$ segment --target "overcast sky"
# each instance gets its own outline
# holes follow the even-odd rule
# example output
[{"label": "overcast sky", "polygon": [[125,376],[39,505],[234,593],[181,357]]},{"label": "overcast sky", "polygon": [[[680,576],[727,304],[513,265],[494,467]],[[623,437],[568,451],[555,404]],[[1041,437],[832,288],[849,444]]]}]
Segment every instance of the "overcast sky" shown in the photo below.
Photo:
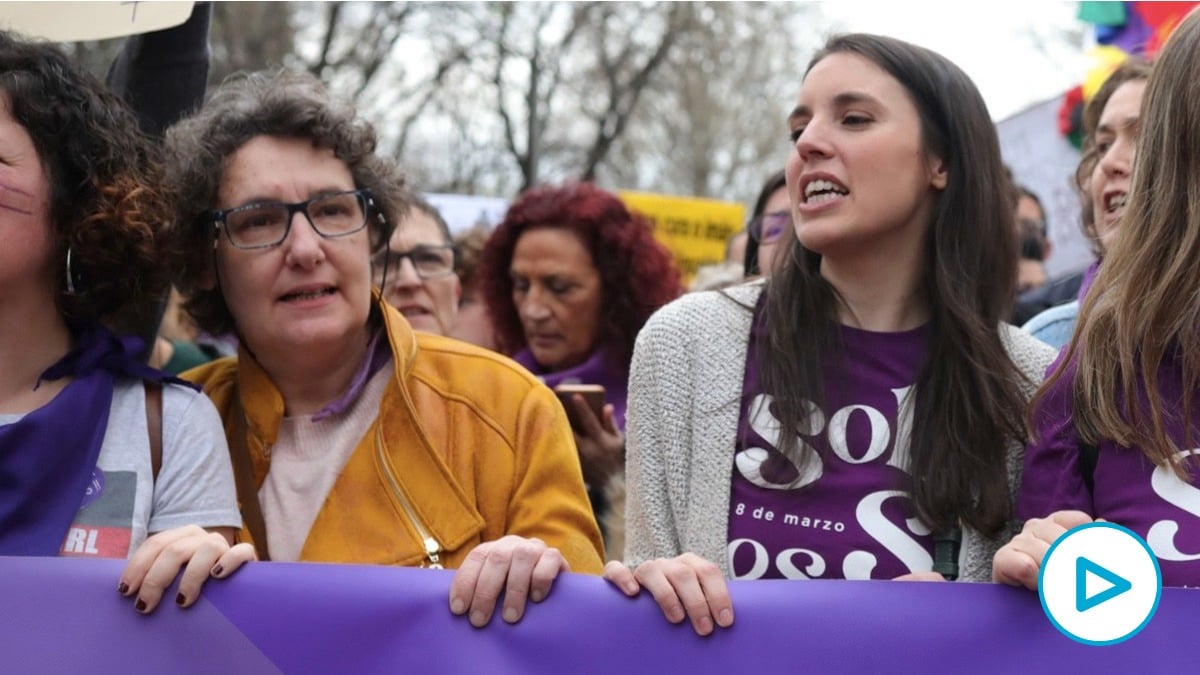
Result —
[{"label": "overcast sky", "polygon": [[1082,81],[1089,67],[1089,59],[1077,40],[1081,33],[1088,45],[1094,40],[1091,26],[1075,19],[1078,2],[945,2],[930,0],[915,0],[904,2],[873,0],[828,0],[821,3],[824,14],[829,18],[828,32],[843,30],[886,34],[928,47],[951,59],[970,75],[982,92],[994,119],[1000,120],[1033,104],[1061,94]]}]

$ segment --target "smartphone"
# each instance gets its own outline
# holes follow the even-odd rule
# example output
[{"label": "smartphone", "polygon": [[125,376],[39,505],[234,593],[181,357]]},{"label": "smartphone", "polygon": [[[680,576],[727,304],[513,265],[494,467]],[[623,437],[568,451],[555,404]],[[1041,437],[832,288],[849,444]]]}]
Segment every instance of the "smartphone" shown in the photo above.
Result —
[{"label": "smartphone", "polygon": [[565,410],[569,421],[573,429],[583,430],[573,399],[575,394],[582,395],[587,405],[599,420],[603,420],[603,408],[605,404],[605,388],[601,385],[577,384],[559,384],[554,390]]}]

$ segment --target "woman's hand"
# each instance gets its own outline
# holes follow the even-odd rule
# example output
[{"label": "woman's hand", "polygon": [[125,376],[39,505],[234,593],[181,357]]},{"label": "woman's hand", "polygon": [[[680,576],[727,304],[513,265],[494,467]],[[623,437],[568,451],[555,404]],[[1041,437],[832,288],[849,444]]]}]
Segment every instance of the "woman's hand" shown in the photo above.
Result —
[{"label": "woman's hand", "polygon": [[524,614],[527,599],[540,603],[549,593],[554,581],[560,573],[570,571],[568,563],[557,549],[548,546],[539,539],[508,535],[498,540],[481,544],[472,550],[452,580],[449,599],[451,612],[456,615],[469,614],[469,622],[476,627],[482,627],[489,622],[494,612],[501,592],[504,592],[502,615],[504,621],[511,624],[519,621]]},{"label": "woman's hand", "polygon": [[120,576],[118,591],[126,597],[136,596],[135,609],[144,614],[152,612],[184,566],[183,572],[175,602],[182,607],[189,607],[199,598],[201,587],[208,577],[226,578],[246,562],[257,558],[253,548],[249,543],[231,545],[235,535],[233,528],[216,528],[211,531],[192,525],[163,531],[147,538],[135,552]]},{"label": "woman's hand", "polygon": [[1058,511],[1042,519],[1031,519],[1026,522],[1021,532],[997,552],[993,561],[993,578],[995,582],[1037,590],[1040,566],[1049,548],[1063,533],[1076,526],[1093,522],[1092,516],[1080,511]]},{"label": "woman's hand", "polygon": [[668,621],[677,624],[688,617],[697,635],[705,636],[712,633],[715,625],[724,628],[731,626],[734,618],[731,602],[723,574],[717,565],[692,553],[686,553],[673,559],[657,559],[643,562],[634,572],[619,561],[611,561],[606,566],[604,576],[628,596],[635,597],[643,586],[654,598]]},{"label": "woman's hand", "polygon": [[946,581],[945,577],[940,573],[932,571],[925,571],[905,574],[894,578],[895,581],[925,581],[942,582]]},{"label": "woman's hand", "polygon": [[573,430],[580,457],[584,480],[589,486],[600,487],[606,485],[610,477],[624,466],[625,454],[625,438],[615,425],[613,405],[607,403],[603,408],[603,420],[599,419],[581,394],[574,394],[570,400],[576,410],[581,429]]}]

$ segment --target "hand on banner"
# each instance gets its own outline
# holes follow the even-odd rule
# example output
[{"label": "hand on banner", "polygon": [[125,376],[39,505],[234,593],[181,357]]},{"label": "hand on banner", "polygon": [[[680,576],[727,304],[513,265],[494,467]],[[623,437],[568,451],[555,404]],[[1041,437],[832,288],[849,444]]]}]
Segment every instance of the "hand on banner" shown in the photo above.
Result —
[{"label": "hand on banner", "polygon": [[902,575],[894,578],[893,581],[909,581],[942,582],[946,581],[945,577],[940,573],[932,571],[916,572]]},{"label": "hand on banner", "polygon": [[570,571],[569,565],[557,548],[549,547],[539,539],[508,535],[497,540],[481,544],[472,550],[452,580],[449,599],[451,612],[456,615],[469,614],[471,625],[482,628],[490,621],[502,590],[504,594],[502,616],[504,621],[511,624],[519,621],[525,612],[527,598],[538,603],[547,596],[558,574]]},{"label": "hand on banner", "polygon": [[689,617],[693,628],[698,635],[705,636],[713,633],[714,625],[726,628],[733,624],[732,604],[722,572],[717,565],[692,553],[686,553],[675,558],[644,561],[634,572],[618,561],[611,561],[606,565],[604,577],[632,598],[644,587],[651,593],[668,621],[677,624]]},{"label": "hand on banner", "polygon": [[993,581],[1037,590],[1039,573],[1043,558],[1056,539],[1069,529],[1093,521],[1092,517],[1081,511],[1066,510],[1054,512],[1044,519],[1031,519],[1026,522],[1021,532],[997,552],[993,561]]},{"label": "hand on banner", "polygon": [[189,607],[199,598],[201,587],[208,577],[226,578],[248,561],[257,559],[253,548],[248,542],[230,546],[236,534],[232,528],[215,528],[211,531],[191,525],[158,532],[147,539],[131,557],[120,577],[118,592],[127,597],[136,596],[135,609],[144,614],[152,612],[183,567],[183,572],[175,602],[181,607]]},{"label": "hand on banner", "polygon": [[575,430],[575,439],[581,461],[585,482],[592,486],[604,486],[612,475],[624,467],[625,455],[625,438],[615,425],[613,405],[607,403],[603,408],[603,420],[599,419],[581,395],[576,394],[571,401],[575,408],[582,430]]}]

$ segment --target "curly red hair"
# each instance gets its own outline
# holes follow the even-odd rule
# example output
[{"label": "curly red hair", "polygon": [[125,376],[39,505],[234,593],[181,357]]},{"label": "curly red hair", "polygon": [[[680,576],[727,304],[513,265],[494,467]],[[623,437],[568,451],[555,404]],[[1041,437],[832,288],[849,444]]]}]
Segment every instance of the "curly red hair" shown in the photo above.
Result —
[{"label": "curly red hair", "polygon": [[682,293],[681,275],[671,253],[655,239],[648,219],[628,209],[616,196],[589,183],[571,183],[560,186],[543,185],[532,188],[516,198],[484,247],[478,277],[483,298],[494,323],[500,349],[512,355],[526,346],[525,335],[513,299],[513,285],[509,272],[516,244],[524,232],[537,228],[558,228],[574,232],[589,250],[602,282],[602,315],[595,345],[608,347],[622,366],[628,367],[637,333],[655,311]]}]

